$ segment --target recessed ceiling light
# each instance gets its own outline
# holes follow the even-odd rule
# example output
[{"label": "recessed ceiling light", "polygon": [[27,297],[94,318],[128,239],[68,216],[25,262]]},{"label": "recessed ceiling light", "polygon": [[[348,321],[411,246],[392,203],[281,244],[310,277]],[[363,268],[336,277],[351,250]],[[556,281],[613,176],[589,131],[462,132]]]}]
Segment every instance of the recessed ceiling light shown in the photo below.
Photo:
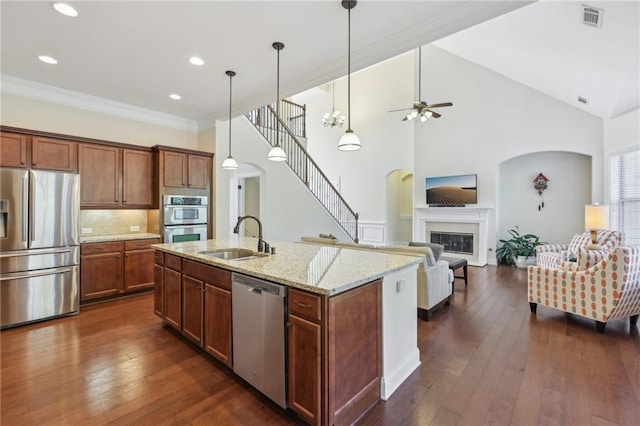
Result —
[{"label": "recessed ceiling light", "polygon": [[76,17],[78,16],[78,12],[70,5],[65,3],[55,2],[56,3],[52,3],[52,7],[58,12],[66,16],[72,17]]},{"label": "recessed ceiling light", "polygon": [[45,55],[41,55],[37,58],[41,61],[48,64],[57,64],[58,62],[55,58]]},{"label": "recessed ceiling light", "polygon": [[200,66],[204,65],[204,60],[199,57],[194,56],[189,58],[189,62],[194,65]]},{"label": "recessed ceiling light", "polygon": [[182,97],[178,94],[172,93],[174,94],[170,94],[169,97],[174,100],[180,100],[181,98]]}]

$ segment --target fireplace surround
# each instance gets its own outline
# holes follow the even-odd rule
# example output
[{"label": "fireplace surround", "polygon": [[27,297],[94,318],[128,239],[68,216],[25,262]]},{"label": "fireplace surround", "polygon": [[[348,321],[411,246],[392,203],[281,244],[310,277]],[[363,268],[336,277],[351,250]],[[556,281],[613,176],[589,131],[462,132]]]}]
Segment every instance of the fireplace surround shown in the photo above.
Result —
[{"label": "fireplace surround", "polygon": [[466,207],[416,207],[414,217],[414,240],[424,242],[431,241],[430,233],[434,232],[462,234],[473,234],[473,254],[462,254],[455,251],[446,251],[453,257],[465,258],[471,266],[483,266],[487,264],[488,242],[488,225],[491,208]]}]

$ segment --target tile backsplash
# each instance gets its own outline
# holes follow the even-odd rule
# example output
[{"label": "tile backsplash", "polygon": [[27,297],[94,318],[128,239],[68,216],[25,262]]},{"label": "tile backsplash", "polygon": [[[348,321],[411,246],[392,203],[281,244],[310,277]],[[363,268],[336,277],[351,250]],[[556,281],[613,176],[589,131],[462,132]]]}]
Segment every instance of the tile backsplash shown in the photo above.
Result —
[{"label": "tile backsplash", "polygon": [[[147,210],[80,210],[80,217],[81,231],[87,231],[89,227],[92,232],[81,232],[81,235],[108,235],[115,234],[144,233],[148,232],[148,214]],[[137,230],[132,231],[132,227],[138,227]]]}]

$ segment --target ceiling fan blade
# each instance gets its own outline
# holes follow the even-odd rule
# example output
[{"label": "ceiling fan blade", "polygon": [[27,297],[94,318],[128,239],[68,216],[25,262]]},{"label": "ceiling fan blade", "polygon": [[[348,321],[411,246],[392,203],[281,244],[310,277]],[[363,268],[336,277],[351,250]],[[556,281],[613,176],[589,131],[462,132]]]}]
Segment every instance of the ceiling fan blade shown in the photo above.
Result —
[{"label": "ceiling fan blade", "polygon": [[432,117],[434,118],[438,118],[442,115],[434,111],[428,110],[429,111],[432,113]]},{"label": "ceiling fan blade", "polygon": [[405,116],[401,121],[406,121],[409,119]]},{"label": "ceiling fan blade", "polygon": [[403,109],[399,109],[387,111],[389,112],[393,112],[406,111],[412,110],[415,108],[407,108]]},{"label": "ceiling fan blade", "polygon": [[428,105],[425,106],[428,108],[445,107],[452,106],[454,105],[450,102],[446,102],[444,103],[440,103]]}]

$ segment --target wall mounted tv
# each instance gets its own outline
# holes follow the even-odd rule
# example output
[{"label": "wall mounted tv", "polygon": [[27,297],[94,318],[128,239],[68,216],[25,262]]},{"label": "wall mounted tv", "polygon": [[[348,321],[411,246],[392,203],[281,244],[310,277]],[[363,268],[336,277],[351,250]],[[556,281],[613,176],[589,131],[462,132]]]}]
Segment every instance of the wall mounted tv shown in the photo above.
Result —
[{"label": "wall mounted tv", "polygon": [[477,204],[477,174],[470,174],[468,175],[442,176],[436,177],[426,177],[426,204],[433,206],[463,206],[467,204]]}]

